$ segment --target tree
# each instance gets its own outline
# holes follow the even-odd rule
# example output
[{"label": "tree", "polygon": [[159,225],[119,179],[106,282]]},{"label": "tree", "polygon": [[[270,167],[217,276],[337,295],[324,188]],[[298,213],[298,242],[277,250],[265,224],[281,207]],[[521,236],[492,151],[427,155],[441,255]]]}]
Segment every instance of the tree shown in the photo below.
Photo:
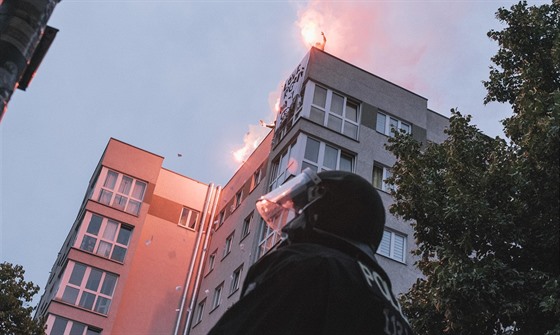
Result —
[{"label": "tree", "polygon": [[35,294],[39,291],[39,287],[30,282],[24,281],[24,270],[22,266],[5,262],[0,264],[0,333],[8,335],[35,335],[44,334],[44,322],[35,320],[31,316],[33,309],[29,304]]},{"label": "tree", "polygon": [[559,160],[560,154],[560,5],[554,4],[528,7],[526,2],[520,2],[509,9],[499,8],[496,16],[508,26],[501,31],[489,31],[488,36],[499,43],[500,49],[492,59],[496,66],[491,68],[489,80],[484,83],[488,92],[485,102],[496,101],[512,104],[513,116],[503,121],[504,131],[509,140],[488,137],[470,123],[470,117],[453,110],[446,140],[439,144],[422,144],[403,134],[396,134],[387,147],[398,158],[389,181],[397,186],[393,194],[396,200],[390,211],[407,220],[413,220],[417,247],[414,252],[419,258],[417,265],[424,275],[400,301],[417,334],[560,334]]}]

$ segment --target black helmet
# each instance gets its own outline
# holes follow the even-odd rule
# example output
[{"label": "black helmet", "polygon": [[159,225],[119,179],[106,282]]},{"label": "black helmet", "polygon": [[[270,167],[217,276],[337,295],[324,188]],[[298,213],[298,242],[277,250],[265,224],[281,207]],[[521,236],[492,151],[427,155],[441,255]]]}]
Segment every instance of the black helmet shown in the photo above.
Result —
[{"label": "black helmet", "polygon": [[341,171],[322,171],[318,175],[321,180],[320,185],[324,190],[321,198],[308,206],[306,212],[308,219],[314,220],[314,227],[342,237],[371,245],[376,250],[382,238],[385,221],[385,210],[381,199],[376,189],[366,180],[360,176],[349,172]]},{"label": "black helmet", "polygon": [[305,169],[302,173],[279,188],[261,197],[257,203],[257,209],[267,222],[272,223],[280,211],[286,209],[291,209],[296,216],[305,212],[305,222],[315,228],[348,239],[367,244],[376,250],[382,238],[385,221],[385,210],[378,192],[367,180],[353,173],[342,171],[324,171],[317,174],[309,169]]}]

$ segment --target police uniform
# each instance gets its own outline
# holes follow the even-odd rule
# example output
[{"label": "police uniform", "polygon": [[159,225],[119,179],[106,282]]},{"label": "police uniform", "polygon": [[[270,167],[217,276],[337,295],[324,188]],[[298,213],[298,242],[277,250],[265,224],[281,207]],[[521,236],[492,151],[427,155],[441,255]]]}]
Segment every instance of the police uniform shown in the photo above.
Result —
[{"label": "police uniform", "polygon": [[409,335],[413,334],[391,290],[391,285],[388,277],[372,256],[368,256],[350,244],[338,241],[323,243],[294,243],[285,245],[265,256],[251,267],[244,282],[241,299],[226,312],[210,332],[210,335],[225,334],[254,335],[271,334],[348,334],[357,335],[364,334]]}]

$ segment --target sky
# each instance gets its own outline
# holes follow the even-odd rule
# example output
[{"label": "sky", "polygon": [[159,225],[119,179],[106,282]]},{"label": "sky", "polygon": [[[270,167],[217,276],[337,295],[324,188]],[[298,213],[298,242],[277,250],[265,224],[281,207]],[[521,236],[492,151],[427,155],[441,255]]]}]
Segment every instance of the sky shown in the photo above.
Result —
[{"label": "sky", "polygon": [[44,288],[53,263],[77,215],[92,173],[111,137],[165,157],[163,167],[203,182],[225,185],[241,163],[234,158],[250,154],[252,145],[268,131],[259,125],[259,119],[270,123],[274,118],[274,107],[283,83],[309,50],[311,44],[302,36],[302,30],[321,41],[320,31],[327,37],[325,51],[427,98],[429,108],[448,117],[451,107],[473,116],[473,123],[490,136],[502,136],[500,121],[511,114],[510,106],[497,103],[482,105],[485,92],[482,82],[488,78],[490,59],[497,51],[497,44],[485,35],[491,29],[503,29],[503,25],[494,18],[498,7],[510,7],[516,1],[428,1],[398,0],[373,1],[157,0],[61,0],[47,24],[60,30],[27,91],[16,91],[0,124],[0,260],[23,265],[27,279]]}]

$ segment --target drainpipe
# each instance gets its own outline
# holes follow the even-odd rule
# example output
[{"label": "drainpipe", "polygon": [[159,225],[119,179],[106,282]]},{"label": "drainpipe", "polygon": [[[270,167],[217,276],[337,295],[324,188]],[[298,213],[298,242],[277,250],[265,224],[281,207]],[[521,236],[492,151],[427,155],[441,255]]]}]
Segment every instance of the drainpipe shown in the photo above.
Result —
[{"label": "drainpipe", "polygon": [[[184,330],[183,335],[188,335],[190,332],[190,328],[192,320],[193,311],[198,297],[198,291],[202,276],[202,272],[204,263],[203,261],[206,256],[208,245],[210,239],[212,226],[212,220],[210,220],[208,224],[206,232],[206,236],[201,257],[201,261],[199,262],[199,266],[196,279],[195,286],[193,290],[193,295],[191,299],[191,302],[187,311],[187,318]],[[221,188],[222,187],[218,186],[216,194],[214,201],[212,212],[212,218],[214,217],[216,210],[219,198]]]},{"label": "drainpipe", "polygon": [[199,250],[199,247],[202,239],[203,229],[204,224],[206,220],[210,199],[213,199],[214,191],[214,187],[213,183],[210,183],[207,193],[203,209],[203,215],[201,219],[201,226],[198,232],[192,259],[190,263],[187,279],[184,286],[182,298],[174,332],[174,335],[178,334],[181,321],[187,296],[190,283],[192,279],[194,268]]}]

